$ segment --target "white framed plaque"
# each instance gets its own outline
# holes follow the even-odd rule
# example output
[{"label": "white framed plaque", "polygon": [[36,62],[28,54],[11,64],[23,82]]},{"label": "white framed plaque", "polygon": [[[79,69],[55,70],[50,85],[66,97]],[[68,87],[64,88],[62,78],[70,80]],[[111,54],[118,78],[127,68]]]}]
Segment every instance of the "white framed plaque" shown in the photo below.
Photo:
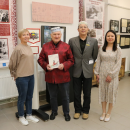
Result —
[{"label": "white framed plaque", "polygon": [[39,54],[39,46],[30,46],[32,50],[33,54]]}]

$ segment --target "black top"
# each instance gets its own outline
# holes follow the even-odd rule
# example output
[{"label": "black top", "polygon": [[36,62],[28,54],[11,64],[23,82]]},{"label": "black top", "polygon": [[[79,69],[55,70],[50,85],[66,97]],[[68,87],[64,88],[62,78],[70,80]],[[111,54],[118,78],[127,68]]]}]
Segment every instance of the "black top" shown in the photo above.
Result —
[{"label": "black top", "polygon": [[80,39],[80,46],[82,53],[83,54],[86,43],[87,39],[87,36],[85,40]]},{"label": "black top", "polygon": [[55,44],[54,41],[53,44],[55,45],[55,49],[57,47],[60,41],[59,42]]}]

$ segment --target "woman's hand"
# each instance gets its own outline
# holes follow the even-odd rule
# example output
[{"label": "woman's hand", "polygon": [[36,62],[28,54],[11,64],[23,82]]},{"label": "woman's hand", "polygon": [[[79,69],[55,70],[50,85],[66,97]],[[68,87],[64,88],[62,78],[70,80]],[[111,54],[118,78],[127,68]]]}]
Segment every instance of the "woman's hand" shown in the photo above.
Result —
[{"label": "woman's hand", "polygon": [[53,69],[53,67],[52,69],[48,63],[47,68],[47,70],[52,71]]},{"label": "woman's hand", "polygon": [[99,75],[96,75],[97,82],[99,83]]},{"label": "woman's hand", "polygon": [[109,82],[110,83],[112,79],[109,75],[108,77],[107,75],[106,82]]},{"label": "woman's hand", "polygon": [[15,77],[11,77],[13,78],[11,79],[15,81],[17,79]]}]

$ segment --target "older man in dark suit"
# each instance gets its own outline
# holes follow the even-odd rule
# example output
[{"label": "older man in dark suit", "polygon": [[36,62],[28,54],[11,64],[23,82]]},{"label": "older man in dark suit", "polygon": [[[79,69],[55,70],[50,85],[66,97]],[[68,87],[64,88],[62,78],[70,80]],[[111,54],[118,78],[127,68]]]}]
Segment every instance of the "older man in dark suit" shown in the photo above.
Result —
[{"label": "older man in dark suit", "polygon": [[[91,94],[92,81],[93,69],[93,65],[97,57],[98,51],[98,45],[97,40],[88,36],[87,37],[88,29],[87,22],[83,21],[80,21],[78,27],[79,36],[72,38],[69,40],[69,44],[71,48],[75,61],[73,71],[73,79],[74,97],[74,106],[75,110],[74,119],[78,119],[80,116],[83,111],[83,115],[82,117],[83,119],[87,119],[89,115],[90,104]],[[81,94],[83,88],[84,99],[83,106],[81,104]]]}]

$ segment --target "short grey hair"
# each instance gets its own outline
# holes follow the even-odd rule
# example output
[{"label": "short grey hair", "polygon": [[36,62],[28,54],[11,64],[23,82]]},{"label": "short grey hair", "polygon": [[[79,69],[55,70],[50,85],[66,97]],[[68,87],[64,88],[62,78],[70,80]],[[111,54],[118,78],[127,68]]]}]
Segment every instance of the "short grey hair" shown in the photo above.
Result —
[{"label": "short grey hair", "polygon": [[88,28],[88,25],[86,21],[80,21],[78,25],[78,29],[80,25],[83,24],[87,25]]}]

